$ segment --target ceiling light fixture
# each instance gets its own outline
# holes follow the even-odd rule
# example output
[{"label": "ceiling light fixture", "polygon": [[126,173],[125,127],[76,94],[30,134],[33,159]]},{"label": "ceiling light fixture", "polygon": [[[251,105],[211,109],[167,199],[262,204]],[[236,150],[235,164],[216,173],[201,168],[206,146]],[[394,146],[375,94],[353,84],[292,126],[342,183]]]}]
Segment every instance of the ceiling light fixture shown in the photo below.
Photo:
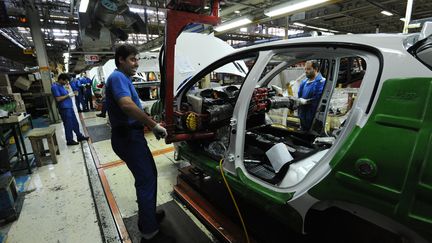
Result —
[{"label": "ceiling light fixture", "polygon": [[284,14],[292,13],[296,11],[305,9],[309,7],[324,3],[325,2],[330,1],[328,0],[305,0],[307,1],[301,0],[297,0],[295,1],[291,1],[268,9],[263,12],[267,16],[272,17]]},{"label": "ceiling light fixture", "polygon": [[220,32],[243,26],[253,22],[252,21],[250,17],[243,17],[241,18],[240,18],[225,22],[218,26],[214,28],[215,31]]},{"label": "ceiling light fixture", "polygon": [[382,12],[381,10],[381,14],[388,16],[393,16],[393,14],[391,12],[383,10]]},{"label": "ceiling light fixture", "polygon": [[308,25],[305,27],[318,30],[323,31],[329,31],[329,29],[312,26]]},{"label": "ceiling light fixture", "polygon": [[304,27],[307,25],[297,22],[292,23],[297,26]]},{"label": "ceiling light fixture", "polygon": [[10,36],[5,32],[1,30],[0,29],[0,34],[1,34],[12,42],[16,45],[22,49],[26,49],[25,47],[13,38]]},{"label": "ceiling light fixture", "polygon": [[87,11],[88,5],[89,4],[89,0],[81,0],[79,8],[79,12],[84,13],[88,12]]},{"label": "ceiling light fixture", "polygon": [[[129,10],[134,13],[144,13],[145,11],[146,10],[138,8],[130,7],[129,6]],[[147,11],[148,15],[150,13],[148,9]],[[153,11],[152,12],[153,14]]]}]

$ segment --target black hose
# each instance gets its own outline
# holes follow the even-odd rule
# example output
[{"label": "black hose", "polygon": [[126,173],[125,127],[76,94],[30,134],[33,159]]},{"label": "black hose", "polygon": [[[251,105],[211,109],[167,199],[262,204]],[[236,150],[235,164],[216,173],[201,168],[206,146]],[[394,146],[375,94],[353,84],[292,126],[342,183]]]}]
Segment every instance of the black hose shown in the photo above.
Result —
[{"label": "black hose", "polygon": [[166,70],[165,51],[165,45],[162,45],[162,46],[159,53],[159,62],[161,79],[160,88],[160,99],[162,103],[162,105],[164,104],[165,94],[166,78]]}]

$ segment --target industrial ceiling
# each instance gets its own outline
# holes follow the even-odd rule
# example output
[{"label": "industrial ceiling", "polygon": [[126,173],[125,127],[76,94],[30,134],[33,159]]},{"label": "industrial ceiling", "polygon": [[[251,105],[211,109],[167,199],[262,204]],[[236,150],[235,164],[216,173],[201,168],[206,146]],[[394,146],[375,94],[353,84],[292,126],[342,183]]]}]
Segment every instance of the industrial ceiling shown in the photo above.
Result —
[{"label": "industrial ceiling", "polygon": [[[26,14],[25,5],[29,4],[38,9],[46,48],[51,63],[63,63],[63,52],[70,52],[69,70],[77,73],[92,66],[83,59],[85,53],[98,54],[103,62],[113,57],[113,45],[126,41],[137,45],[140,50],[150,50],[161,45],[163,40],[167,1],[163,0],[90,0],[89,7],[85,13],[78,12],[81,0],[0,0],[0,44],[1,48],[0,59],[1,72],[8,65],[14,65],[17,69],[37,65],[35,56],[23,54],[23,48],[30,48],[34,46]],[[400,0],[359,0],[331,1],[296,12],[269,18],[264,13],[267,9],[296,0],[288,1],[266,0],[226,0],[220,2],[220,15],[223,22],[236,19],[242,16],[248,16],[254,21],[247,26],[223,32],[216,32],[216,36],[238,46],[253,44],[257,41],[266,41],[284,38],[288,33],[290,37],[302,32],[319,31],[333,34],[360,33],[401,33],[404,25],[403,18],[406,11],[406,1]],[[414,0],[410,23],[432,17],[432,0]],[[100,7],[102,2],[126,6],[126,11],[116,9],[117,15],[103,12]],[[211,32],[214,28],[207,26],[190,26],[191,31],[200,31]],[[95,25],[95,15],[99,19]],[[287,27],[289,32],[284,32]]]}]

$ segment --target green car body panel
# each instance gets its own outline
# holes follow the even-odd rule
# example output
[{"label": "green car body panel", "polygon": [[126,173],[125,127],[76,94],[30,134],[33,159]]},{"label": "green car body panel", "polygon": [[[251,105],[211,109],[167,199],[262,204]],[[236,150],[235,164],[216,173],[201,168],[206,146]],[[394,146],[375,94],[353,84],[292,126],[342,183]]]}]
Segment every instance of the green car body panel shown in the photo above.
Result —
[{"label": "green car body panel", "polygon": [[424,238],[432,241],[432,157],[431,153],[432,147],[432,77],[430,78],[414,78],[394,79],[385,81],[377,103],[366,125],[362,128],[356,127],[344,144],[343,149],[339,150],[331,162],[332,172],[323,180],[308,192],[320,200],[339,200],[363,206],[385,215],[421,233]]}]

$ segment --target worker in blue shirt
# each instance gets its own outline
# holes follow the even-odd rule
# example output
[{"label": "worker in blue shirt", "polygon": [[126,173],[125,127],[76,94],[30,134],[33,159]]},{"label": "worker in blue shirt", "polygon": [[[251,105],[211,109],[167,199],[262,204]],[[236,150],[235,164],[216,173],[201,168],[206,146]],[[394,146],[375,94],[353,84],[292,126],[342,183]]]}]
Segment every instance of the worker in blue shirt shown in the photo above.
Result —
[{"label": "worker in blue shirt", "polygon": [[77,108],[78,112],[82,112],[82,108],[81,110],[82,104],[82,94],[80,94],[80,83],[79,79],[78,79],[74,77],[70,82],[70,85],[72,89],[76,95],[75,96],[75,104]]},{"label": "worker in blue shirt", "polygon": [[78,78],[78,84],[77,82],[79,89],[78,95],[79,99],[82,109],[83,112],[88,111],[88,108],[86,108],[85,99],[84,100],[85,94],[85,83],[84,74],[81,74],[80,78]]},{"label": "worker in blue shirt", "polygon": [[92,91],[92,80],[89,78],[85,76],[83,76],[81,80],[82,80],[81,83],[83,87],[84,85],[84,103],[85,111],[93,110],[93,98]]},{"label": "worker in blue shirt", "polygon": [[301,83],[298,92],[298,113],[300,120],[301,125],[300,129],[304,131],[309,131],[312,125],[315,115],[325,84],[325,80],[319,72],[319,66],[318,62],[314,61],[307,61],[305,65],[305,70],[306,78]]},{"label": "worker in blue shirt", "polygon": [[115,63],[117,68],[107,79],[105,92],[107,109],[112,129],[111,144],[114,151],[126,164],[133,175],[135,179],[135,184],[138,206],[138,227],[142,234],[141,242],[174,242],[173,238],[159,231],[159,224],[166,214],[162,211],[156,211],[157,179],[157,170],[154,160],[143,133],[144,125],[151,128],[157,139],[165,138],[167,134],[166,130],[143,111],[137,92],[132,84],[131,77],[135,74],[138,67],[138,51],[134,46],[128,45],[122,45],[116,48],[115,55]]},{"label": "worker in blue shirt", "polygon": [[52,84],[51,91],[57,102],[59,110],[60,115],[63,121],[67,143],[67,145],[78,145],[79,143],[73,140],[73,131],[76,135],[78,141],[88,140],[88,137],[84,136],[80,131],[78,122],[73,109],[73,104],[72,99],[76,94],[71,90],[67,91],[64,86],[68,84],[69,78],[70,77],[66,74],[63,73],[58,76],[58,81]]}]

